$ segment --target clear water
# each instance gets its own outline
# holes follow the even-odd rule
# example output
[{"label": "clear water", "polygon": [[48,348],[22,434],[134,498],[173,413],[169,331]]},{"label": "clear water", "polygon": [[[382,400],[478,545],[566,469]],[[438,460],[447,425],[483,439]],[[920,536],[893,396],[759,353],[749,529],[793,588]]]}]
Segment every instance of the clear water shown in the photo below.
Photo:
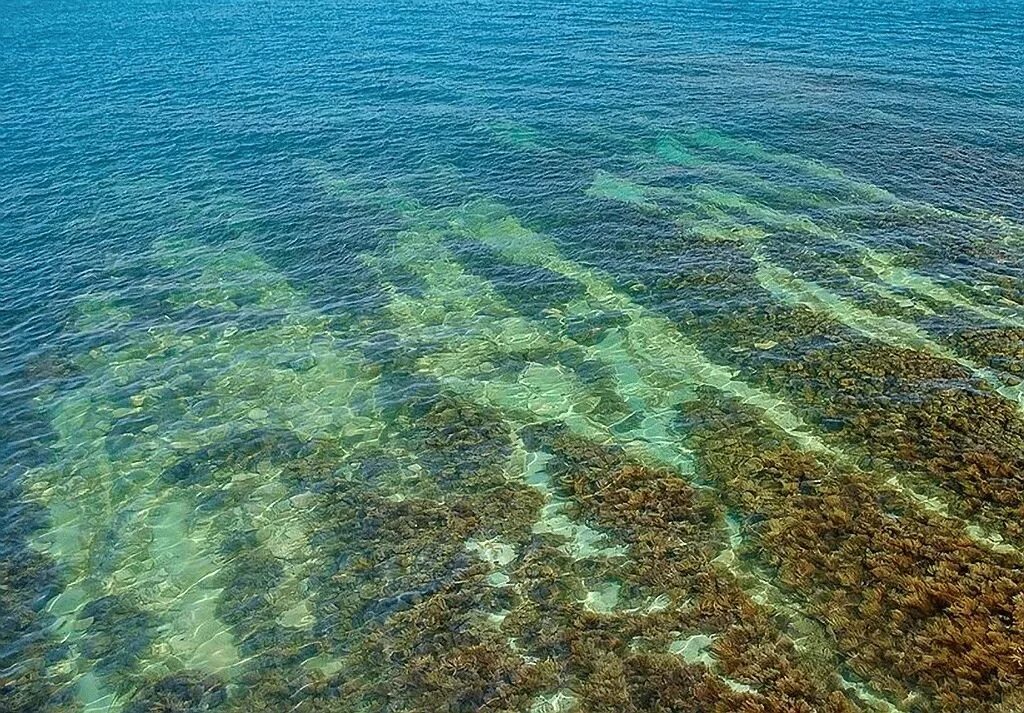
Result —
[{"label": "clear water", "polygon": [[1024,93],[1020,3],[623,3],[347,3],[310,0],[11,2],[0,8],[0,711],[1024,711]]}]

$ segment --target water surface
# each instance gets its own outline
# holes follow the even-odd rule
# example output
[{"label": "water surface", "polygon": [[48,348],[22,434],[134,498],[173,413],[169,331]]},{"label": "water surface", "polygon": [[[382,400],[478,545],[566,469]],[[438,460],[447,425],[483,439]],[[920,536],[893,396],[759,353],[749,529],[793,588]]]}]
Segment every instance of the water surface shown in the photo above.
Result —
[{"label": "water surface", "polygon": [[1002,711],[1024,710],[1024,131],[1018,3],[625,3],[483,2],[56,2],[7,2],[0,10],[0,703],[2,711]]}]

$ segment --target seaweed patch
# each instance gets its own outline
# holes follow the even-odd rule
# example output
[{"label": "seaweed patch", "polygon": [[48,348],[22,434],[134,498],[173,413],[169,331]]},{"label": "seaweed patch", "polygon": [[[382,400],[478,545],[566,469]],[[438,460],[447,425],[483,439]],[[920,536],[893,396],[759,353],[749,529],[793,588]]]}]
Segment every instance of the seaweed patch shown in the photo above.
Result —
[{"label": "seaweed patch", "polygon": [[1024,670],[1019,656],[1021,571],[1016,559],[979,548],[957,529],[919,509],[901,495],[821,456],[800,451],[786,436],[738,402],[707,392],[683,411],[704,472],[744,517],[745,556],[758,558],[773,567],[781,584],[799,597],[807,611],[825,624],[850,668],[892,695],[897,703],[923,710],[995,710],[1017,695]]}]

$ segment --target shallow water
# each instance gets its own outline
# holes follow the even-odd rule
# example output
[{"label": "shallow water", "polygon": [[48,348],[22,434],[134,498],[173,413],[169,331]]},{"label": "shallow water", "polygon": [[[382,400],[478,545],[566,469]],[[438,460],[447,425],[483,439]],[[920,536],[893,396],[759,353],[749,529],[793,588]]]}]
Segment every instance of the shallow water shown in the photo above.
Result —
[{"label": "shallow water", "polygon": [[1024,92],[1018,3],[865,4],[540,2],[490,3],[98,2],[8,3],[0,9],[0,704],[3,711],[853,711],[1024,711]]}]

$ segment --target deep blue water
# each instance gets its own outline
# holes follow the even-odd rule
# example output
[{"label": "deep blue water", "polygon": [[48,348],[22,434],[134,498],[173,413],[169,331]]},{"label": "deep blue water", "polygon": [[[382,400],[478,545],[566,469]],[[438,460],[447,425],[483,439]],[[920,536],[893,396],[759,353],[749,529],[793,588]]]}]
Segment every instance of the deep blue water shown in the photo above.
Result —
[{"label": "deep blue water", "polygon": [[[171,464],[193,456],[217,472],[258,471],[239,436],[257,425],[309,445],[345,434],[334,472],[351,466],[373,483],[360,447],[421,463],[437,482],[382,481],[378,495],[473,511],[476,491],[444,470],[534,447],[521,429],[564,419],[552,391],[518,413],[519,391],[495,398],[486,385],[517,369],[522,383],[555,373],[613,393],[574,434],[677,473],[712,494],[716,533],[742,521],[741,590],[761,577],[780,590],[766,610],[796,612],[773,645],[787,652],[804,616],[826,642],[819,685],[856,710],[1024,710],[1021,650],[950,641],[939,617],[957,631],[983,625],[955,607],[1003,585],[1006,602],[988,605],[1001,637],[1024,635],[1020,516],[1024,514],[1024,443],[1019,384],[1024,375],[1024,3],[445,2],[6,0],[0,7],[0,589],[9,613],[0,642],[0,710],[159,710],[157,699],[242,710],[344,710],[478,710],[489,695],[507,710],[691,710],[641,693],[665,661],[641,665],[616,649],[633,687],[628,704],[599,701],[567,647],[523,644],[524,657],[562,667],[539,683],[439,645],[444,656],[514,684],[423,681],[406,660],[362,689],[364,646],[435,652],[426,645],[344,638],[324,603],[366,535],[352,535],[348,555],[335,552],[340,530],[307,532],[309,570],[287,575],[313,604],[276,659],[229,614],[253,606],[222,581],[212,590],[238,653],[187,660],[160,648],[181,602],[140,621],[160,607],[114,573],[151,551],[126,535],[193,512],[179,537],[209,538],[227,525],[210,514],[249,511],[189,480],[187,495],[163,495]],[[806,567],[834,570],[864,534],[839,524],[818,558],[774,536],[815,518],[782,500],[749,501],[707,442],[759,442],[726,417],[689,414],[704,388],[751,408],[832,469],[852,468],[869,484],[906,479],[883,508],[914,538],[981,544],[957,561],[972,583],[950,593],[934,581],[948,551],[917,553],[900,573],[853,581],[796,577]],[[865,602],[919,576],[931,586],[929,606],[887,602],[876,639],[900,661],[929,657],[923,669],[864,656],[861,635],[825,616],[828,601]],[[412,611],[450,590],[461,565],[409,584],[421,565],[405,563],[345,626],[404,632],[402,592],[417,591]],[[772,710],[824,710],[827,693],[798,705],[718,650],[710,663],[681,658],[730,690],[700,710],[727,710],[745,696]],[[440,441],[479,428],[490,434],[468,450],[436,453],[415,424],[454,393],[487,415],[457,416]],[[456,356],[509,310],[528,325],[558,323],[555,333],[481,358]],[[360,357],[351,408],[383,431],[303,417],[340,409],[327,353]],[[103,597],[124,597],[137,647],[115,662],[94,637]],[[639,553],[642,528],[667,533],[673,520],[624,524],[577,502],[572,516]],[[687,589],[616,570],[623,608]],[[455,539],[509,541],[523,572],[533,517],[519,533],[459,528]],[[315,699],[302,699],[298,659],[328,659]],[[289,473],[286,498],[326,498],[339,488]],[[276,667],[290,693],[246,700]],[[491,609],[518,612],[530,584],[513,584]],[[228,571],[231,560],[219,539],[198,566]],[[444,281],[446,256],[476,281],[456,289]],[[538,258],[516,232],[495,211],[544,239]],[[82,503],[102,491],[103,508],[71,516],[78,487]],[[63,518],[78,525],[76,544],[53,544]],[[960,653],[980,678],[957,671],[936,651]],[[488,418],[512,432],[510,445],[492,444]],[[551,465],[552,498],[576,498]],[[692,626],[717,641],[732,624],[701,622]],[[568,568],[563,576],[589,592],[595,575]],[[258,375],[289,364],[287,387]],[[254,525],[255,540],[282,559],[270,536]],[[260,601],[278,584],[247,583]],[[296,521],[331,519],[313,506]],[[611,347],[620,336],[630,343],[627,359]],[[591,277],[616,295],[595,297]],[[60,415],[84,409],[82,423]],[[557,631],[552,612],[537,619]]]}]

